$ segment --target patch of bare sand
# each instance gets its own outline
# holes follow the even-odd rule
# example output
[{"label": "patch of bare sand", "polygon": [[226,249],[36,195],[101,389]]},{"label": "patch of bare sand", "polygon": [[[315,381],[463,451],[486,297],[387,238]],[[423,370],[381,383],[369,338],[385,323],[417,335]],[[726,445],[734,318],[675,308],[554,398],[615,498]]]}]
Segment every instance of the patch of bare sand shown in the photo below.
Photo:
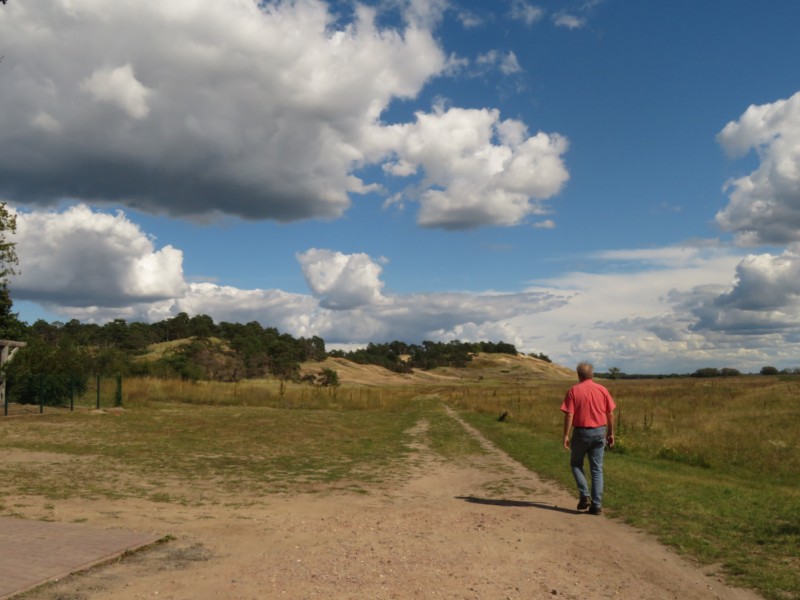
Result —
[{"label": "patch of bare sand", "polygon": [[[547,484],[483,440],[488,452],[456,464],[439,462],[426,445],[426,424],[422,421],[414,430],[413,476],[398,486],[376,488],[367,495],[339,493],[294,496],[219,498],[217,504],[186,506],[137,500],[103,501],[102,506],[75,500],[49,507],[51,518],[174,535],[173,541],[26,595],[27,600],[173,599],[258,600],[269,598],[397,599],[432,598],[469,599],[593,598],[706,600],[712,598],[751,600],[759,598],[751,592],[730,588],[643,534],[606,517],[596,517],[574,511],[575,498]],[[35,516],[36,505],[27,506],[28,516]]]},{"label": "patch of bare sand", "polygon": [[408,373],[398,373],[377,365],[359,364],[340,357],[329,357],[322,362],[304,362],[300,371],[301,376],[318,376],[326,369],[331,369],[337,372],[340,383],[350,385],[373,386],[426,385],[453,385],[480,381],[496,378],[510,382],[575,380],[575,371],[535,357],[521,355],[477,353],[464,368],[448,367],[440,367],[430,370],[415,369]]}]

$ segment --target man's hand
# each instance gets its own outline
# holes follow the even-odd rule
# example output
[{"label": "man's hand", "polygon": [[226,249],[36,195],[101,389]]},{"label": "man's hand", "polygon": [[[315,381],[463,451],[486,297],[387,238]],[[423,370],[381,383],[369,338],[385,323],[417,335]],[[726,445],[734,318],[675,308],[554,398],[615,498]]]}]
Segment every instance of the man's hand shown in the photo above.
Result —
[{"label": "man's hand", "polygon": [[615,444],[614,434],[607,436],[607,444],[609,448],[613,448]]},{"label": "man's hand", "polygon": [[563,445],[565,449],[570,450],[570,440],[569,435],[572,428],[573,418],[573,414],[566,412],[564,414],[564,421],[563,434],[564,438]]}]

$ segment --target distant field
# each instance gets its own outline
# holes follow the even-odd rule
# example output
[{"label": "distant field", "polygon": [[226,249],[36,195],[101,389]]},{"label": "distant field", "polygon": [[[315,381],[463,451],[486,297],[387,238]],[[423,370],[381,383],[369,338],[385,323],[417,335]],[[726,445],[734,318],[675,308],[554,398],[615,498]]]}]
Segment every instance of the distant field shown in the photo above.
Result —
[{"label": "distant field", "polygon": [[[8,459],[21,450],[42,458],[35,466],[15,460],[0,461],[0,512],[13,515],[14,507],[3,502],[10,495],[93,498],[144,497],[156,502],[203,505],[209,484],[228,494],[234,503],[237,491],[290,494],[330,489],[360,491],[404,477],[403,464],[409,450],[409,429],[422,418],[429,422],[431,446],[448,461],[479,450],[445,411],[445,405],[452,406],[503,450],[536,472],[573,490],[566,454],[560,444],[562,421],[559,405],[570,381],[523,377],[513,365],[496,369],[491,376],[451,377],[442,385],[345,386],[326,388],[269,381],[212,384],[154,380],[125,380],[124,408],[99,415],[89,409],[0,419],[0,453]],[[770,600],[800,599],[800,445],[800,380],[750,376],[714,380],[682,379],[606,382],[620,406],[619,448],[607,456],[607,513],[651,532],[681,552],[709,564],[719,564],[734,583],[754,588]],[[508,410],[511,419],[499,423],[498,416]]]}]

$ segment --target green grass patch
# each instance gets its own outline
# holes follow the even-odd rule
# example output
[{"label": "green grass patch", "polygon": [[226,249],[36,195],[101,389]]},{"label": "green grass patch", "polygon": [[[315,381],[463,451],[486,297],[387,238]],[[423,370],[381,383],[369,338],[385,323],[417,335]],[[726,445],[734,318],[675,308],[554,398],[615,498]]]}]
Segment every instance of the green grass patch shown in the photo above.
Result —
[{"label": "green grass patch", "polygon": [[[648,456],[630,452],[621,453],[612,451],[606,453],[605,470],[606,486],[604,504],[611,514],[655,535],[663,542],[705,564],[721,564],[724,572],[734,584],[754,588],[770,599],[800,598],[800,490],[796,485],[786,485],[781,476],[775,477],[770,472],[757,474],[750,471],[720,470],[704,465],[699,466],[669,457]],[[461,415],[495,444],[530,469],[574,492],[575,486],[569,466],[569,456],[561,445],[560,431],[548,434],[534,432],[526,424],[498,422],[494,414],[465,412]]]},{"label": "green grass patch", "polygon": [[486,454],[484,450],[475,438],[467,433],[461,424],[447,414],[442,404],[436,396],[428,396],[426,418],[429,424],[426,442],[433,451],[444,459],[452,461],[474,455]]}]

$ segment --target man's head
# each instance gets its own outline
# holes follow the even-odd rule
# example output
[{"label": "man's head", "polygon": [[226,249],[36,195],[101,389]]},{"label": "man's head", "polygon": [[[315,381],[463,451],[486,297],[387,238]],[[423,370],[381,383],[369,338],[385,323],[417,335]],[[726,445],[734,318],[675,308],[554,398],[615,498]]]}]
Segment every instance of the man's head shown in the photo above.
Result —
[{"label": "man's head", "polygon": [[581,362],[577,365],[576,370],[580,381],[589,380],[593,378],[593,365],[587,362]]}]

